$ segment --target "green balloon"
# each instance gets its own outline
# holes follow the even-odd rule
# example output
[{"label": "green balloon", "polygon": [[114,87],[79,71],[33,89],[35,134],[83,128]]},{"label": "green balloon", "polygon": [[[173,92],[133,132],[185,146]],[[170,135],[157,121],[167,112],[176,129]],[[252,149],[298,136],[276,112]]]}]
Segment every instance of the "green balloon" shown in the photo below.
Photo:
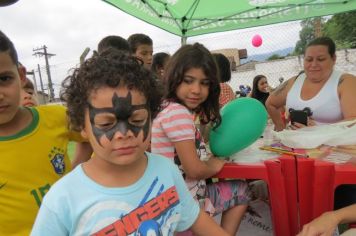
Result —
[{"label": "green balloon", "polygon": [[266,128],[268,115],[266,110],[262,103],[255,99],[251,98],[238,98],[225,105],[221,111],[222,123],[215,130],[211,128],[209,139],[210,146],[212,153],[216,156],[227,157],[247,147],[256,141],[262,134],[265,128]]}]

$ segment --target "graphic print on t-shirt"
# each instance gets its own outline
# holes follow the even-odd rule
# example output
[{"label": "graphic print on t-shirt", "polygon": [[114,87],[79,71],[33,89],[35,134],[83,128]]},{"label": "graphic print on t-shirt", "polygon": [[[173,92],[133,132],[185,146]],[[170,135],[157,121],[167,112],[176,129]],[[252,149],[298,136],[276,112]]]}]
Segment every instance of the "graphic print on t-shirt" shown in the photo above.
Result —
[{"label": "graphic print on t-shirt", "polygon": [[[137,206],[133,206],[127,201],[119,201],[113,200],[105,201],[101,201],[89,208],[82,216],[78,224],[78,227],[76,233],[80,234],[85,232],[85,229],[90,228],[92,229],[90,234],[98,236],[105,235],[133,235],[138,236],[155,235],[159,236],[164,235],[172,235],[179,220],[180,215],[174,212],[173,208],[180,202],[178,194],[175,185],[165,190],[163,185],[158,185],[158,178],[156,177]],[[95,218],[96,222],[93,222],[93,218]]]}]

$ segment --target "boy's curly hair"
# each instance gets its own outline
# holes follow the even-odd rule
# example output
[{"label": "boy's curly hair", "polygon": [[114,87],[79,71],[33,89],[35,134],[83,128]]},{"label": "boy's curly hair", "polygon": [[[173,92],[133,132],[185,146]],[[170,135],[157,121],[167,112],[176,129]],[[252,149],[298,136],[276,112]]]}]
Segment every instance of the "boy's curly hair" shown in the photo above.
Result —
[{"label": "boy's curly hair", "polygon": [[146,69],[133,57],[113,48],[109,48],[108,50],[104,50],[100,55],[96,53],[82,64],[79,68],[74,69],[73,73],[64,80],[62,84],[61,99],[67,103],[68,110],[67,111],[70,121],[72,129],[80,131],[84,126],[85,109],[88,107],[88,100],[91,93],[99,88],[108,86],[114,88],[123,85],[127,86],[130,90],[134,89],[142,93],[147,100],[148,109],[150,110],[151,120],[153,120],[161,109],[162,93],[163,90],[157,82],[152,72]]}]

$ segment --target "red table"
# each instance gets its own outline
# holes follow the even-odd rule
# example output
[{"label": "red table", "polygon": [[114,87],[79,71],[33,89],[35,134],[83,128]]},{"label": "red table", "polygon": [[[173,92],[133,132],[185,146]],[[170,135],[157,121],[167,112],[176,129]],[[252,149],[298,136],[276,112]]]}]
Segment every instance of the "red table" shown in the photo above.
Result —
[{"label": "red table", "polygon": [[336,164],[315,159],[303,159],[297,158],[297,164],[298,188],[300,223],[300,230],[303,225],[325,212],[333,209],[334,201],[334,192],[337,186],[344,184],[356,184],[356,165],[348,163],[349,164]]},{"label": "red table", "polygon": [[[264,180],[268,185],[274,234],[280,236],[296,235],[302,229],[303,225],[309,222],[323,213],[333,209],[334,201],[334,191],[339,185],[346,184],[356,184],[356,165],[351,163],[345,164],[337,164],[316,159],[308,158],[300,158],[285,155],[275,159],[266,161],[262,163],[254,164],[241,164],[229,163],[225,165],[221,172],[216,175],[217,178],[230,178],[259,179]],[[304,150],[296,150],[300,153]]]},{"label": "red table", "polygon": [[266,161],[263,163],[246,165],[246,164],[227,163],[223,168],[215,177],[220,178],[232,178],[255,179],[260,179],[265,181],[268,185],[271,209],[272,213],[273,231],[276,236],[282,236],[295,235],[298,231],[297,187],[296,180],[297,173],[296,170],[296,161],[294,157],[288,156],[281,156],[280,158]]}]

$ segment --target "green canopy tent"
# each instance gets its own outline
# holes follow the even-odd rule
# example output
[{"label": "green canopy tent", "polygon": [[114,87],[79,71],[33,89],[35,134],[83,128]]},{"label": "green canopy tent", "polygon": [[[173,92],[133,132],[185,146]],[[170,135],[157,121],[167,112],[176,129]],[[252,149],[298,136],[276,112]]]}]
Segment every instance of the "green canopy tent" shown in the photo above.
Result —
[{"label": "green canopy tent", "polygon": [[240,29],[302,19],[319,16],[329,15],[342,12],[351,11],[356,9],[356,0],[103,0],[127,13],[148,23],[181,37],[184,44],[187,37],[211,33]]}]

